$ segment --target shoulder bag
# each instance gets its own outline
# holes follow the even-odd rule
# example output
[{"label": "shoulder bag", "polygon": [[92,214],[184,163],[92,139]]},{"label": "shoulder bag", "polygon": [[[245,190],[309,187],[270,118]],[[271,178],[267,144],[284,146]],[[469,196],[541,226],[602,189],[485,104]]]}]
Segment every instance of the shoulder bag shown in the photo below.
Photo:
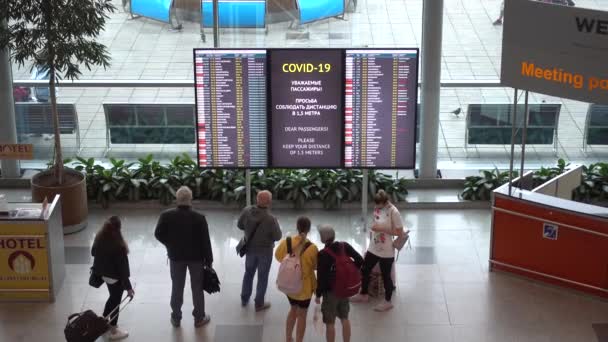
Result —
[{"label": "shoulder bag", "polygon": [[254,237],[256,232],[262,221],[261,219],[256,225],[253,230],[249,237],[243,235],[243,237],[239,242],[236,247],[236,251],[238,256],[242,257],[245,256],[248,250],[248,243]]},{"label": "shoulder bag", "polygon": [[[393,247],[399,252],[400,252],[409,240],[409,231],[404,231],[402,235],[398,236],[397,238],[393,240]],[[394,207],[393,208],[392,206],[390,215],[391,217],[391,228],[393,228],[392,218],[393,212],[394,210],[398,210]]]},{"label": "shoulder bag", "polygon": [[99,288],[104,282],[103,278],[94,272],[93,268],[92,266],[90,270],[89,285],[95,288]]}]

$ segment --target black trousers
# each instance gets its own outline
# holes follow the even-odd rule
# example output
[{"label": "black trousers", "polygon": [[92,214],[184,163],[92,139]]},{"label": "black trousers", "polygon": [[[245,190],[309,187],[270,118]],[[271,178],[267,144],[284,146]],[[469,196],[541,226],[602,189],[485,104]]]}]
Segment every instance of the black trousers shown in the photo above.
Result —
[{"label": "black trousers", "polygon": [[[122,296],[125,290],[123,285],[121,281],[119,281],[113,284],[106,284],[109,292],[109,297],[105,305],[103,316],[107,316],[113,310],[121,304]],[[113,313],[113,318],[110,322],[110,326],[116,326],[118,321],[118,312]]]},{"label": "black trousers", "polygon": [[372,253],[367,252],[365,256],[362,272],[362,285],[361,294],[368,294],[371,273],[376,264],[379,263],[385,291],[385,300],[390,301],[392,297],[394,286],[391,275],[392,266],[394,262],[394,258],[383,258],[379,257]]}]

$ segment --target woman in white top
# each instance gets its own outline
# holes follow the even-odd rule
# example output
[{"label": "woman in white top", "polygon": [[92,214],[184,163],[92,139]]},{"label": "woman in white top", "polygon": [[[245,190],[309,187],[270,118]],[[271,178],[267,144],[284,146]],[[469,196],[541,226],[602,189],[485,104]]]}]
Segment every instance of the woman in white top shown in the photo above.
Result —
[{"label": "woman in white top", "polygon": [[388,200],[388,196],[384,190],[379,190],[374,198],[375,206],[373,223],[372,227],[370,244],[366,253],[362,270],[362,285],[360,294],[352,298],[351,301],[356,302],[366,302],[369,300],[368,291],[370,280],[370,274],[375,265],[379,263],[385,291],[385,300],[376,306],[373,310],[380,311],[387,311],[393,308],[391,301],[394,286],[391,275],[391,272],[395,258],[395,249],[393,246],[393,238],[404,234],[404,228],[400,214],[397,208]]}]

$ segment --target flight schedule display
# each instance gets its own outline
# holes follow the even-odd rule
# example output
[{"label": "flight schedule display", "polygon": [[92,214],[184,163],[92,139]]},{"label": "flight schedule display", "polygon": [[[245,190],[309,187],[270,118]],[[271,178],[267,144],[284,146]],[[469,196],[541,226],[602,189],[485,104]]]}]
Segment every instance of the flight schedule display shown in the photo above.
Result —
[{"label": "flight schedule display", "polygon": [[366,49],[364,50],[346,50],[345,61],[345,106],[344,165],[348,168],[388,168],[411,169],[415,167],[415,151],[418,49],[406,50],[402,49],[390,50],[380,50]]},{"label": "flight schedule display", "polygon": [[303,50],[286,49],[268,51],[270,90],[269,108],[271,133],[270,137],[271,159],[270,163],[273,167],[302,168],[338,168],[342,166],[342,141],[344,117],[343,112],[344,59],[343,50],[335,49],[309,49]]},{"label": "flight schedule display", "polygon": [[194,51],[195,75],[195,93],[197,111],[198,159],[200,167],[235,168],[268,167],[266,105],[266,50],[198,50]]},{"label": "flight schedule display", "polygon": [[338,168],[413,169],[415,164],[418,59],[419,49],[194,49],[194,61],[198,164],[205,168]]}]

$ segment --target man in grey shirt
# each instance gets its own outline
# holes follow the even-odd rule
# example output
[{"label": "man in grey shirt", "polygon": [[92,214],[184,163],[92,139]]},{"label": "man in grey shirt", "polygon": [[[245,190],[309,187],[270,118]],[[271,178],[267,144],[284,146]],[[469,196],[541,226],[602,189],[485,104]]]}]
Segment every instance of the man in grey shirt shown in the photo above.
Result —
[{"label": "man in grey shirt", "polygon": [[272,200],[272,194],[268,191],[262,191],[257,194],[256,205],[251,206],[244,209],[239,218],[237,225],[239,229],[244,231],[245,236],[251,240],[247,241],[246,264],[246,268],[242,283],[241,302],[243,306],[247,305],[251,296],[253,288],[253,281],[256,271],[258,272],[258,280],[256,289],[255,304],[255,311],[261,311],[270,308],[270,303],[264,301],[268,283],[268,278],[273,256],[274,243],[280,240],[282,236],[281,230],[278,221],[269,211]]}]

